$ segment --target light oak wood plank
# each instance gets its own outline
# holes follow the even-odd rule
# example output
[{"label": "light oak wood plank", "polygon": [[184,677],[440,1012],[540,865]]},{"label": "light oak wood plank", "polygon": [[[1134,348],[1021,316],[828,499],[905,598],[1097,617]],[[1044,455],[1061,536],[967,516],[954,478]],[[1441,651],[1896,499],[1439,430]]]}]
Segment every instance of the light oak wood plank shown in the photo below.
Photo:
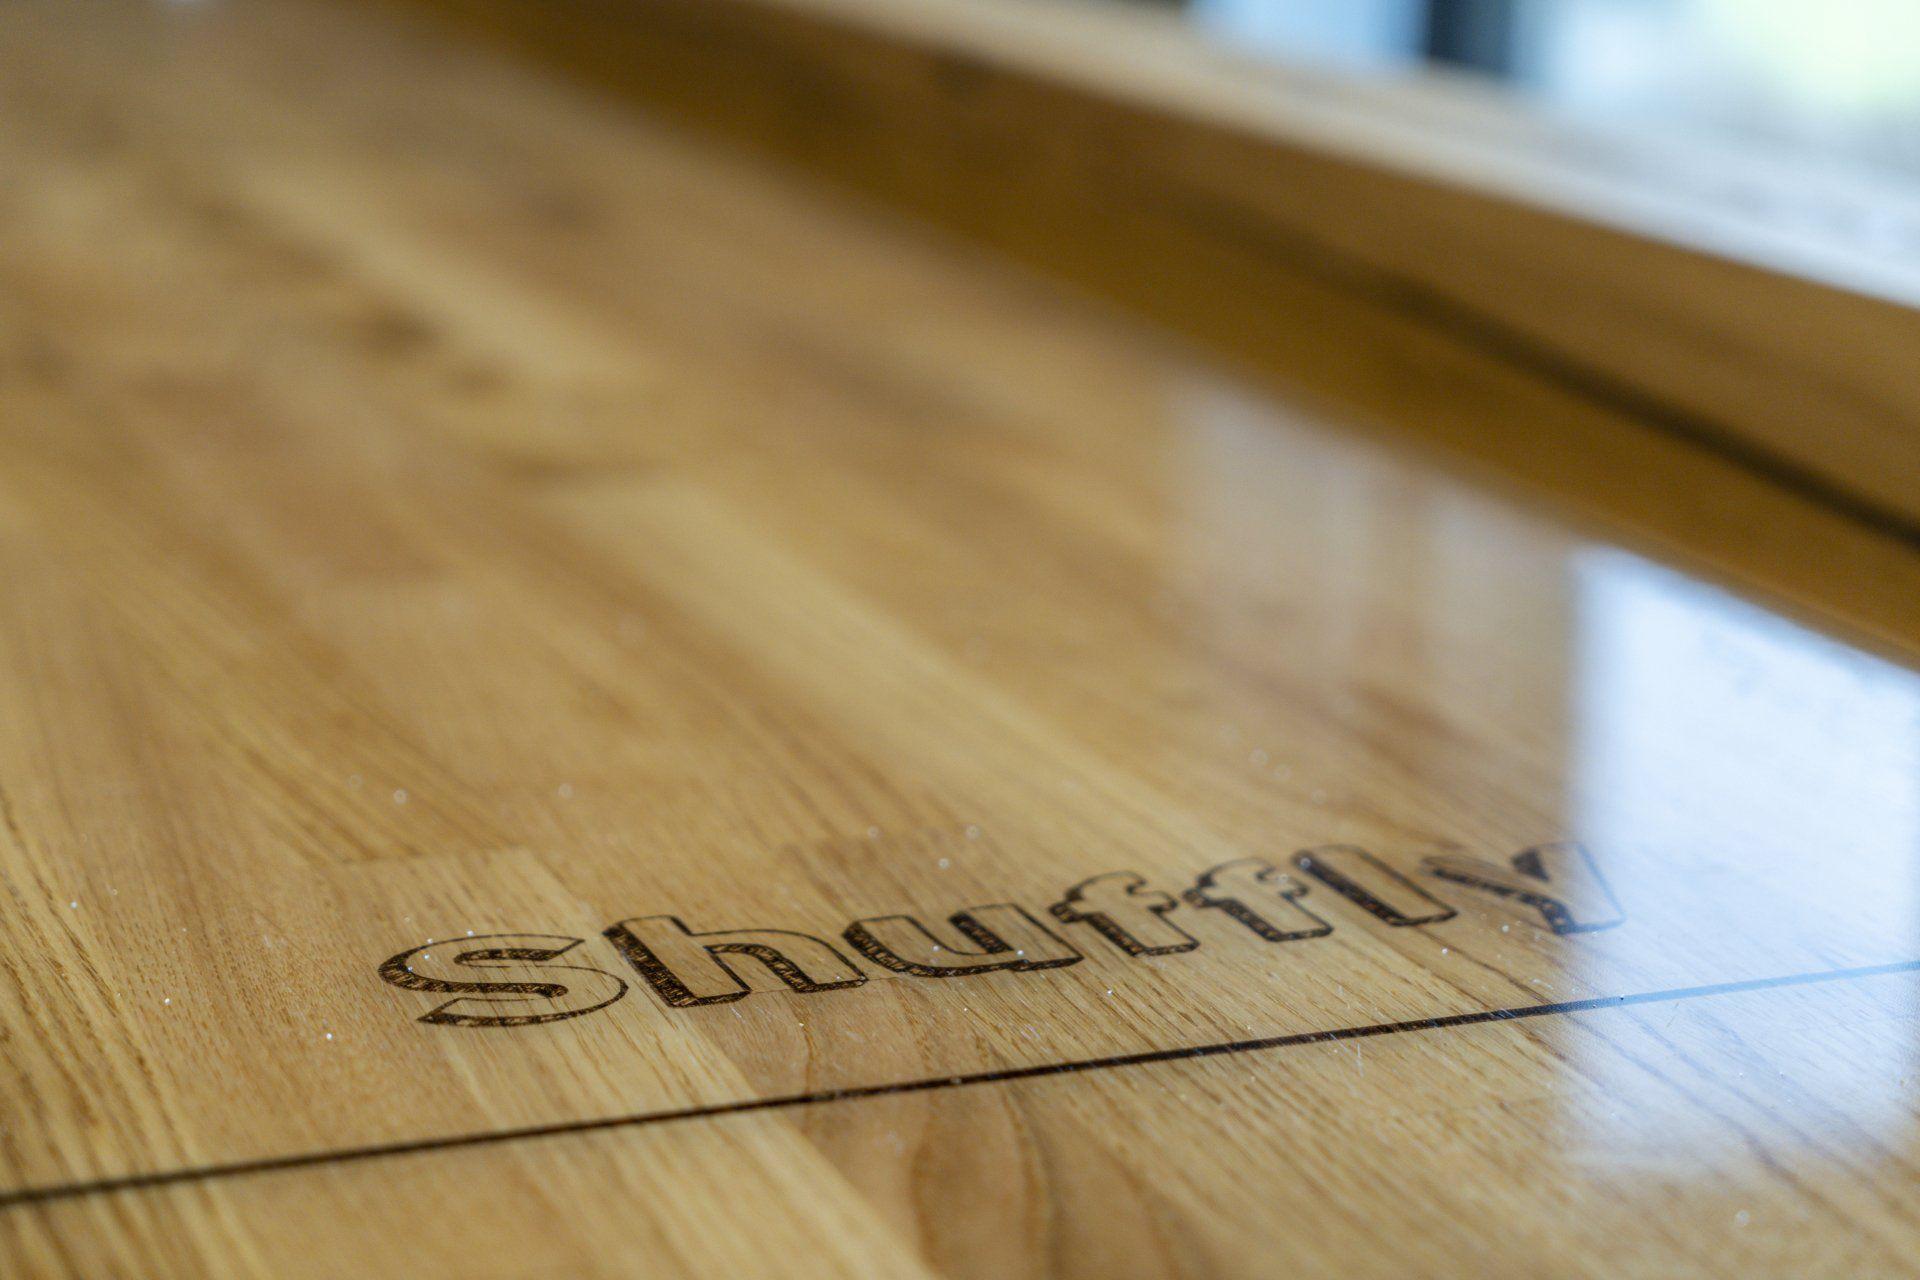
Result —
[{"label": "light oak wood plank", "polygon": [[[1906,1274],[1913,1254],[1914,831],[1920,829],[1913,553],[1836,515],[1498,366],[1424,346],[1372,404],[1522,441],[1550,414],[1614,443],[1579,480],[1592,520],[1507,493],[1543,477],[1519,449],[1494,487],[1398,447],[1400,424],[1264,387],[1085,301],[390,17],[292,0],[166,11],[91,1],[7,9],[0,166],[29,179],[0,192],[0,1242],[0,1273],[31,1275],[635,1275]],[[710,953],[687,933],[743,929],[749,949]],[[1660,493],[1696,496],[1689,518],[1650,518]]]}]

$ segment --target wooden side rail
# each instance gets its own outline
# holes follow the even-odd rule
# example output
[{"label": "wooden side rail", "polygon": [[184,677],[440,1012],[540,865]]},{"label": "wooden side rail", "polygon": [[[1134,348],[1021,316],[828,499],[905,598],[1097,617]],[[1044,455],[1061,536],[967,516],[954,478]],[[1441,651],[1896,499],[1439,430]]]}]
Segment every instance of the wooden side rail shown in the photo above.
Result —
[{"label": "wooden side rail", "polygon": [[797,162],[1096,288],[1231,353],[1298,376],[1303,354],[1332,367],[1304,375],[1309,384],[1379,380],[1404,353],[1367,350],[1313,316],[1327,290],[1358,298],[1694,443],[1912,544],[1920,537],[1920,204],[1896,188],[1662,140],[1619,137],[1537,117],[1478,87],[1431,77],[1368,85],[1250,60],[1212,46],[1169,15],[1106,3],[1026,0],[404,0],[486,29],[681,118]]}]

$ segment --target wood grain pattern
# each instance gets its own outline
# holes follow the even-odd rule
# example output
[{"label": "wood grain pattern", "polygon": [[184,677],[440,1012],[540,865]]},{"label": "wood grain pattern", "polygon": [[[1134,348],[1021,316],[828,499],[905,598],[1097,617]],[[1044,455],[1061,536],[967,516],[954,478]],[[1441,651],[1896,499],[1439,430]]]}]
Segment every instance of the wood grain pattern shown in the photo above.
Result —
[{"label": "wood grain pattern", "polygon": [[[1917,831],[1916,556],[1893,540],[1549,386],[1329,300],[1293,314],[1304,351],[1338,361],[1335,335],[1405,339],[1402,364],[1350,364],[1313,388],[1353,388],[1346,406],[1264,389],[1090,303],[381,12],[279,0],[205,8],[29,0],[1,12],[0,300],[0,1275],[1850,1275],[1912,1273]],[[750,994],[684,1003],[609,928],[640,940],[742,928],[808,934],[864,980],[806,993],[749,954],[721,953]],[[1005,955],[949,918],[1010,903],[1032,917],[1029,946],[1069,963],[932,978],[907,971],[903,915],[943,936],[922,969]],[[1636,551],[1382,442],[1458,434],[1513,483],[1580,494]],[[1645,557],[1657,544],[1745,583],[1768,607]],[[1547,415],[1593,444],[1551,464],[1525,446]],[[574,1015],[514,1026],[421,1021],[457,1003],[466,1018]],[[519,983],[464,991],[386,981],[387,976]],[[686,979],[724,980],[699,954],[660,962]]]},{"label": "wood grain pattern", "polygon": [[511,0],[411,0],[733,140],[742,140],[1045,266],[1262,369],[1346,363],[1378,382],[1382,357],[1350,342],[1344,361],[1287,351],[1301,340],[1295,313],[1329,290],[1562,384],[1584,398],[1615,406],[1920,543],[1920,410],[1910,378],[1920,342],[1920,203],[1903,187],[1794,160],[1541,118],[1475,88],[1438,79],[1372,86],[1234,56],[1153,8],[1090,0],[678,0],[528,6]]}]

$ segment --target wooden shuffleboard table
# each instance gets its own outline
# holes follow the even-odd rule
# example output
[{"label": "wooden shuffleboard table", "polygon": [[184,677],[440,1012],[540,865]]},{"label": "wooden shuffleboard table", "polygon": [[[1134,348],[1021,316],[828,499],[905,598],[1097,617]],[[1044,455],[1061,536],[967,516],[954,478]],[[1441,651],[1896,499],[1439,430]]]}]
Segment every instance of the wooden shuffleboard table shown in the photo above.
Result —
[{"label": "wooden shuffleboard table", "polygon": [[[1261,306],[1219,289],[1221,314],[1259,315],[1257,344],[1116,305],[1084,260],[1051,275],[863,186],[701,130],[685,83],[672,110],[538,56],[473,11],[279,0],[12,0],[0,8],[0,1277],[1911,1276],[1920,1270],[1920,553],[1894,485],[1806,475],[1626,395],[1322,272]],[[811,138],[863,137],[859,111],[816,85]],[[1139,293],[1235,275],[1197,250]]]}]

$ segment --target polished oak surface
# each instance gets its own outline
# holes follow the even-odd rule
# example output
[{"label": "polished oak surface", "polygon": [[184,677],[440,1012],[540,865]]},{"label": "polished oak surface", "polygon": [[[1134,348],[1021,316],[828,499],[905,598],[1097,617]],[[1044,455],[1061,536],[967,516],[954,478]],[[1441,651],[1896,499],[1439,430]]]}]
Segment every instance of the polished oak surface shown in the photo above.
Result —
[{"label": "polished oak surface", "polygon": [[1333,381],[1352,370],[1344,395],[1382,396],[1396,361],[1499,362],[1700,447],[1920,544],[1920,200],[1909,183],[1830,171],[1803,158],[1712,145],[1679,128],[1608,129],[1527,107],[1485,87],[1429,76],[1353,80],[1239,54],[1204,37],[1169,5],[1087,0],[617,0],[532,5],[517,0],[384,0],[448,20],[731,142],[744,143],[1046,267],[1265,370],[1302,360]]},{"label": "polished oak surface", "polygon": [[[0,1275],[1911,1276],[1918,1256],[1915,971],[1920,964],[1920,719],[1910,550],[1704,455],[1568,450],[1568,478],[1485,443],[1530,438],[1584,412],[1515,373],[1491,396],[1442,362],[1357,405],[1247,380],[1053,287],[381,12],[292,1],[161,7],[31,1],[0,20],[0,658]],[[1478,451],[1420,420],[1466,397],[1485,417]],[[1407,441],[1455,449],[1502,484],[1445,469]],[[1579,488],[1581,525],[1537,496]],[[1648,491],[1696,514],[1652,519]]]}]

